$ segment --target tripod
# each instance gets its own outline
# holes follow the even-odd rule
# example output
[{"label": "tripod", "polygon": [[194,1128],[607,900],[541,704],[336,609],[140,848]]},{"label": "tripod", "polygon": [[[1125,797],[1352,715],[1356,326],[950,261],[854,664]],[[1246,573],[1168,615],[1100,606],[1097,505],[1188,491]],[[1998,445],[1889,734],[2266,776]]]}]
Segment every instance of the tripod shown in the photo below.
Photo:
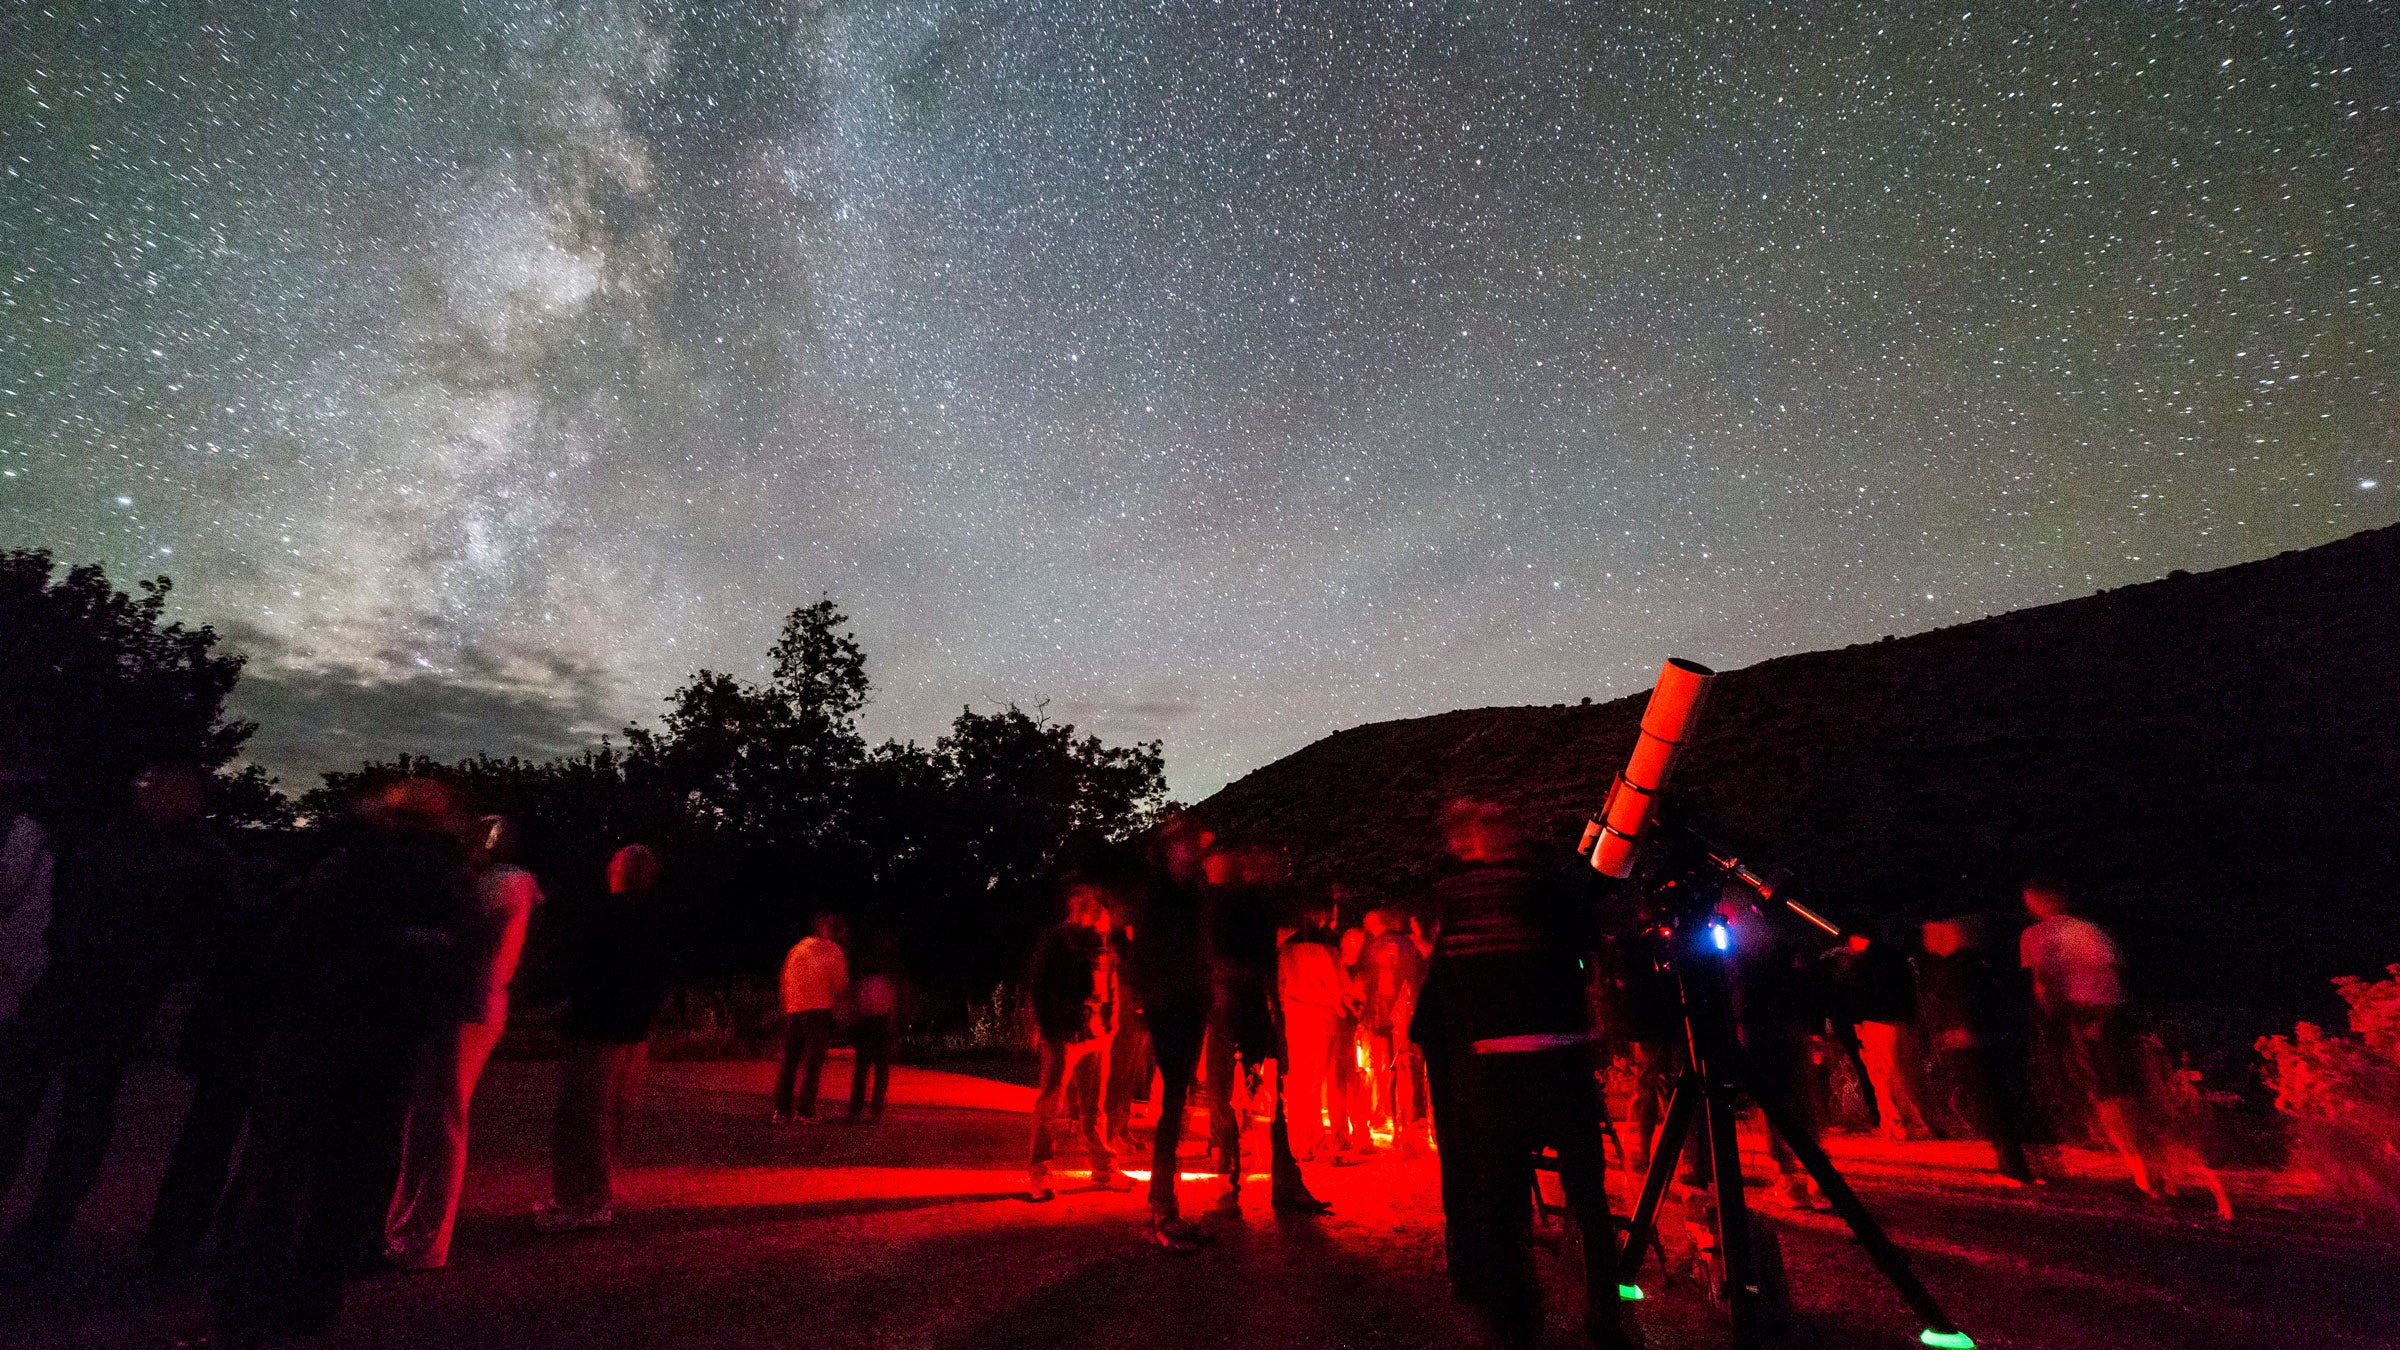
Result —
[{"label": "tripod", "polygon": [[1918,1339],[1936,1350],[1971,1350],[1975,1343],[1955,1326],[1786,1102],[1760,1076],[1735,1034],[1727,961],[1732,940],[1727,928],[1708,919],[1718,876],[1747,884],[1764,900],[1772,889],[1733,860],[1686,836],[1667,877],[1655,888],[1673,901],[1666,960],[1679,985],[1687,1061],[1674,1086],[1619,1258],[1620,1281],[1632,1286],[1645,1251],[1657,1242],[1657,1213],[1694,1127],[1702,1128],[1714,1199],[1719,1285],[1738,1345],[1751,1345],[1774,1319],[1780,1261],[1756,1248],[1743,1185],[1735,1115],[1736,1098],[1746,1095],[1761,1108],[1769,1127],[1797,1157],[1887,1281],[1928,1325]]}]

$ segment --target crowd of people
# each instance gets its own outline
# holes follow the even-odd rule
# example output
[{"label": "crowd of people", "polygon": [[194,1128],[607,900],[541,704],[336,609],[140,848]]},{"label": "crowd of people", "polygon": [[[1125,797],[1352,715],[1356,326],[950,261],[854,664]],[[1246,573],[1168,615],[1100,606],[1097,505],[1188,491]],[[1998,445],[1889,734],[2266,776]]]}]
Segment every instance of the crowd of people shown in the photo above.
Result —
[{"label": "crowd of people", "polygon": [[[0,1246],[0,1274],[19,1282],[53,1267],[110,1147],[119,1080],[151,1035],[171,990],[191,987],[175,1061],[193,1078],[193,1094],[158,1191],[147,1235],[151,1261],[165,1271],[187,1267],[212,1235],[224,1257],[209,1323],[186,1338],[192,1344],[250,1344],[273,1334],[322,1332],[336,1321],[346,1284],[378,1268],[431,1269],[446,1263],[465,1173],[470,1099],[509,1016],[511,984],[542,887],[518,861],[509,822],[465,813],[442,785],[421,779],[397,783],[334,828],[330,848],[293,875],[243,865],[207,816],[211,777],[197,766],[159,765],[133,778],[122,811],[51,836],[22,811],[9,812],[0,927],[29,912],[47,920],[0,952],[7,978],[0,1030],[0,1188],[17,1177],[44,1101],[55,1091],[60,1105],[29,1205]],[[669,984],[651,899],[662,869],[650,848],[631,843],[609,860],[606,890],[571,925],[562,1071],[553,1132],[554,1200],[534,1220],[544,1231],[593,1226],[609,1218],[611,1151]]]},{"label": "crowd of people", "polygon": [[[1133,1190],[1117,1163],[1138,1153],[1125,1127],[1129,1103],[1147,1089],[1156,1107],[1148,1180],[1148,1241],[1171,1251],[1194,1251],[1207,1237],[1179,1211],[1177,1162],[1189,1095],[1199,1094],[1219,1205],[1238,1208],[1244,1180],[1238,1111],[1267,1117],[1267,1180],[1275,1208],[1320,1213],[1300,1165],[1360,1163],[1381,1150],[1439,1152],[1449,1275],[1459,1297],[1483,1310],[1505,1344],[1530,1343],[1541,1322],[1529,1242],[1536,1166],[1556,1170],[1564,1209],[1585,1232],[1610,1232],[1607,1149],[1612,1143],[1638,1192],[1686,1047],[1681,992],[1640,886],[1614,887],[1571,858],[1547,857],[1504,806],[1460,799],[1440,821],[1452,865],[1412,906],[1362,908],[1339,886],[1296,888],[1275,850],[1220,839],[1187,818],[1162,825],[1139,876],[1072,878],[1064,888],[1065,920],[1043,937],[1027,978],[1041,1060],[1025,1198],[1050,1200],[1056,1130],[1070,1123],[1082,1137],[1095,1186]],[[2114,1150],[2142,1194],[2161,1198],[2195,1176],[2230,1218],[2228,1194],[2161,1096],[2162,1065],[2130,1032],[2117,947],[2056,881],[2034,877],[2021,888],[2026,922],[1973,913],[1833,937],[1732,886],[1710,919],[1722,928],[1735,1028],[1760,1091],[1812,1138],[1835,1118],[1838,1082],[1870,1129],[1899,1142],[1979,1133],[1999,1178],[2032,1187],[2060,1172],[2053,1146],[2088,1129]],[[1595,1244],[1583,1274],[1596,1344],[1627,1340],[1609,1243]],[[1813,1211],[1831,1207],[1784,1136],[1766,1140],[1784,1204]],[[1696,1137],[1672,1166],[1678,1192],[1707,1186],[1707,1160]],[[1704,1205],[1693,1205],[1695,1246],[1713,1249]]]},{"label": "crowd of people", "polygon": [[[1147,1244],[1188,1254],[1209,1238],[1182,1210],[1184,1136],[1194,1109],[1218,1208],[1243,1205],[1249,1120],[1264,1119],[1268,1204],[1281,1214],[1326,1214],[1303,1169],[1437,1153],[1450,1285],[1511,1345],[1531,1343],[1542,1321],[1530,1239],[1537,1164],[1556,1170],[1565,1210],[1585,1233],[1611,1233],[1608,1145],[1639,1183],[1685,1048],[1678,989],[1638,887],[1616,887],[1546,849],[1500,804],[1460,799],[1439,822],[1452,865],[1423,893],[1369,906],[1341,887],[1297,885],[1277,848],[1217,837],[1188,814],[1168,818],[1128,860],[1064,880],[1061,921],[1035,944],[1024,990],[1038,1067],[1023,1199],[1052,1201],[1060,1130],[1074,1128],[1097,1189],[1144,1192]],[[158,1194],[148,1238],[154,1262],[181,1268],[213,1237],[225,1258],[212,1321],[192,1342],[233,1344],[332,1325],[347,1282],[372,1269],[445,1265],[462,1193],[474,1088],[511,1015],[511,987],[542,892],[508,820],[469,813],[437,782],[407,779],[379,793],[309,867],[282,878],[243,867],[207,819],[208,774],[168,764],[137,775],[118,816],[53,839],[21,812],[0,819],[0,1185],[16,1177],[45,1097],[62,1101],[29,1206],[6,1236],[0,1267],[19,1279],[53,1265],[108,1150],[117,1085],[179,983],[197,987],[176,1055],[195,1091]],[[2022,890],[2029,923],[2013,935],[1996,915],[1941,918],[1833,941],[1729,890],[1722,903],[1736,1027],[1759,1084],[1812,1133],[1832,1117],[1838,1064],[1848,1063],[1873,1129],[1905,1141],[1965,1126],[1989,1140],[1996,1173],[2022,1185],[2043,1183],[2045,1147],[2082,1122],[2041,1120],[2032,1102],[2070,1102],[2152,1196],[2196,1173],[2229,1217],[2224,1189],[2159,1106],[2127,1022],[2117,949],[2057,882],[2034,878]],[[632,841],[609,857],[605,887],[567,923],[551,1200],[531,1220],[544,1234],[596,1229],[616,1220],[612,1164],[669,987],[656,851]],[[777,988],[785,1028],[771,1122],[815,1123],[829,1051],[845,1030],[854,1048],[848,1118],[880,1118],[906,1007],[897,934],[877,934],[854,960],[843,917],[826,912],[784,957]],[[1583,1275],[1594,1343],[1631,1344],[1610,1242],[1587,1242]],[[1786,1203],[1825,1204],[1780,1136],[1770,1139]],[[1703,1185],[1702,1158],[1686,1153],[1677,1184]]]}]

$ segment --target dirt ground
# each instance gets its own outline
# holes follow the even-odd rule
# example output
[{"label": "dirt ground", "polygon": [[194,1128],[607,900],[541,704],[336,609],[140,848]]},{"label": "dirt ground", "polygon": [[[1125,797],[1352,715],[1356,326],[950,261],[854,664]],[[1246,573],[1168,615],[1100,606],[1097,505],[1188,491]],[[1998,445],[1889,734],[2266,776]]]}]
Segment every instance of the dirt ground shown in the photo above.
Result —
[{"label": "dirt ground", "polygon": [[[1326,1220],[1275,1218],[1258,1183],[1241,1214],[1208,1214],[1211,1245],[1182,1257],[1138,1245],[1138,1199],[1063,1185],[1051,1205],[1019,1201],[1029,1091],[984,1080],[902,1068],[880,1125],[769,1126],[766,1064],[672,1064],[653,1067],[620,1182],[622,1220],[606,1232],[541,1238],[526,1217],[544,1197],[551,1065],[495,1064],[476,1103],[474,1160],[451,1266],[440,1272],[387,1275],[356,1285],[333,1345],[471,1347],[1009,1347],[1409,1347],[1483,1344],[1479,1326],[1446,1295],[1433,1164],[1386,1155],[1354,1168],[1311,1167],[1311,1184],[1337,1208]],[[2199,1198],[2184,1206],[2146,1205],[2088,1155],[2062,1183],[2031,1192],[2006,1188],[1984,1173],[1979,1144],[1898,1145],[1835,1138],[1830,1149],[1978,1345],[2025,1350],[2400,1346],[2400,1242],[2264,1175],[2232,1177],[2240,1218],[2224,1225]],[[115,1157],[85,1216],[69,1267],[47,1282],[0,1296],[0,1346],[159,1346],[203,1309],[205,1277],[161,1284],[140,1272],[135,1244],[183,1097],[170,1071],[145,1068],[128,1084]],[[1772,1208],[1796,1286],[1793,1347],[1911,1347],[1918,1327],[1830,1217]],[[1656,1350],[1724,1344],[1689,1282],[1661,1284],[1653,1266],[1639,1316]],[[1186,1213],[1207,1213],[1216,1183],[1186,1181]],[[1570,1237],[1544,1257],[1557,1277],[1573,1253]],[[1579,1344],[1554,1318],[1552,1344]]]}]

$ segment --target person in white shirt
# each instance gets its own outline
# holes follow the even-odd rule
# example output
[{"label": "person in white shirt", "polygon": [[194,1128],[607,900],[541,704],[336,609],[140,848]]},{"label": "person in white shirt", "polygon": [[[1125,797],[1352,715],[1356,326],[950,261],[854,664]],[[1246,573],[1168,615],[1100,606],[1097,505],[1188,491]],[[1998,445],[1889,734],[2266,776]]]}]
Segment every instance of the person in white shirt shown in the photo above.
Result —
[{"label": "person in white shirt", "polygon": [[815,1123],[820,1079],[835,1029],[837,1008],[849,992],[850,976],[843,941],[847,935],[845,920],[834,914],[819,914],[813,922],[813,933],[790,949],[782,969],[780,984],[782,1006],[786,1017],[786,1040],[774,1092],[773,1120],[777,1123]]},{"label": "person in white shirt", "polygon": [[478,920],[465,951],[466,987],[459,1020],[431,1037],[420,1056],[403,1137],[400,1177],[385,1220],[385,1256],[403,1269],[436,1269],[445,1266],[464,1180],[470,1103],[480,1074],[505,1027],[511,982],[521,955],[532,910],[544,899],[535,875],[515,863],[515,830],[503,817],[485,817],[476,888]]},{"label": "person in white shirt", "polygon": [[2035,920],[2020,936],[2020,965],[2031,974],[2044,1052],[2061,1078],[2089,1103],[2095,1123],[2126,1163],[2138,1189],[2154,1199],[2163,1194],[2153,1161],[2154,1146],[2124,1014],[2124,999],[2117,948],[2104,930],[2075,914],[2066,887],[2055,881],[2038,877],[2024,883],[2023,900]]}]

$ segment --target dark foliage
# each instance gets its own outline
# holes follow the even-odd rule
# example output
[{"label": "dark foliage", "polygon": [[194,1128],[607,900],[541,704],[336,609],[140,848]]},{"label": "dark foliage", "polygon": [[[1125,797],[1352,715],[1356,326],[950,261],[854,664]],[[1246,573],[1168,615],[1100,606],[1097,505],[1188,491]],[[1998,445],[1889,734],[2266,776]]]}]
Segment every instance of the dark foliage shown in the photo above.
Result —
[{"label": "dark foliage", "polygon": [[[1013,706],[987,715],[966,709],[930,750],[910,742],[867,747],[855,725],[870,688],[863,653],[830,600],[794,610],[770,654],[774,675],[763,685],[704,669],[670,697],[659,727],[628,727],[623,750],[607,745],[570,760],[480,759],[444,765],[410,757],[331,775],[301,803],[309,818],[332,819],[386,783],[415,774],[450,782],[476,810],[508,815],[521,825],[529,862],[556,900],[595,893],[610,851],[634,839],[658,846],[670,863],[664,889],[684,917],[679,963],[689,976],[712,984],[767,976],[817,910],[843,911],[861,926],[898,932],[920,980],[963,999],[1015,974],[1052,909],[1058,870],[1073,855],[1145,830],[1164,800],[1163,759],[1158,743],[1116,748]],[[523,979],[539,997],[552,958],[537,926]]]},{"label": "dark foliage", "polygon": [[[0,763],[18,765],[42,777],[36,809],[61,819],[91,817],[115,805],[134,772],[147,764],[174,762],[219,769],[233,759],[255,727],[223,716],[224,701],[241,673],[242,658],[218,651],[215,631],[164,621],[171,582],[164,576],[138,582],[138,596],[115,589],[97,564],[61,570],[47,552],[13,550],[0,555]],[[228,804],[243,824],[276,824],[272,781],[252,771],[223,781]]]}]

